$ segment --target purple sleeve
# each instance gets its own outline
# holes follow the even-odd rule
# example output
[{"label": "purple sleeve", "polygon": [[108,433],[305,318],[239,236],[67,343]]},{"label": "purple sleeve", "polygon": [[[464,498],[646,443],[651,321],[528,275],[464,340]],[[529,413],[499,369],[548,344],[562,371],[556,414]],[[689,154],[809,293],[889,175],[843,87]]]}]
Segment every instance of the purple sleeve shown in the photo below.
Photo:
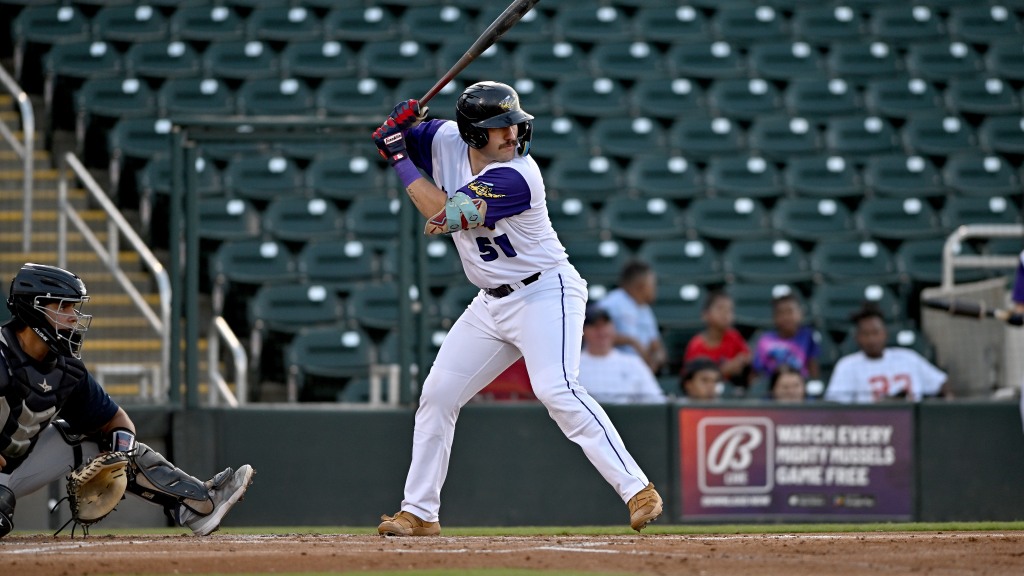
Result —
[{"label": "purple sleeve", "polygon": [[1024,303],[1024,251],[1022,251],[1018,260],[1018,264],[1013,287],[1012,300],[1016,303]]},{"label": "purple sleeve", "polygon": [[501,167],[486,172],[459,189],[472,198],[481,198],[487,202],[487,209],[485,223],[485,227],[493,227],[495,222],[501,219],[519,214],[530,208],[532,196],[529,186],[522,174],[513,168]]},{"label": "purple sleeve", "polygon": [[95,380],[91,375],[87,375],[75,388],[59,411],[59,415],[71,425],[73,430],[80,433],[90,433],[99,429],[113,418],[117,412],[118,406]]},{"label": "purple sleeve", "polygon": [[432,166],[432,156],[431,147],[433,139],[438,129],[447,121],[443,120],[432,119],[421,123],[406,131],[406,145],[409,157],[417,167],[429,174],[433,173]]}]

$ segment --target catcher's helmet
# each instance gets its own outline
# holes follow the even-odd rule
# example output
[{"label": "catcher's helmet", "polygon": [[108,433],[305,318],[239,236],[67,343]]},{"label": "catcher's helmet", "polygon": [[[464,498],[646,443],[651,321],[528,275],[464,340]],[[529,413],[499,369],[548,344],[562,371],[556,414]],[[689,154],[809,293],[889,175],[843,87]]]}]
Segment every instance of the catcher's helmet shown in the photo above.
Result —
[{"label": "catcher's helmet", "polygon": [[[93,316],[82,314],[81,307],[89,298],[84,282],[77,275],[58,267],[27,263],[20,270],[12,281],[8,299],[8,306],[13,316],[29,327],[47,344],[51,351],[59,355],[79,358],[84,333],[88,330]],[[58,313],[69,304],[73,305],[73,315]],[[58,303],[57,310],[45,307],[52,303]]]},{"label": "catcher's helmet", "polygon": [[532,122],[533,116],[527,113],[521,108],[518,95],[512,87],[505,84],[491,81],[482,81],[467,87],[457,100],[456,107],[456,118],[461,137],[470,147],[480,149],[488,143],[488,128],[499,128],[518,125],[518,143],[517,152],[524,157],[529,151],[530,140],[532,136]]}]

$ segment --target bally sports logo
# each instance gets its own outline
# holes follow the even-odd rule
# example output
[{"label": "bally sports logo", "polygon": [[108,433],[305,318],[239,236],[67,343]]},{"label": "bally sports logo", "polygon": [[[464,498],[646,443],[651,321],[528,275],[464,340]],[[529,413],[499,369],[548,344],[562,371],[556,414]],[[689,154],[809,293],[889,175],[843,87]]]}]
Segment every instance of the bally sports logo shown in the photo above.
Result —
[{"label": "bally sports logo", "polygon": [[706,494],[767,493],[772,490],[774,483],[773,473],[774,441],[773,423],[770,419],[761,417],[708,417],[700,420],[697,431],[698,446],[698,480],[701,491]]}]

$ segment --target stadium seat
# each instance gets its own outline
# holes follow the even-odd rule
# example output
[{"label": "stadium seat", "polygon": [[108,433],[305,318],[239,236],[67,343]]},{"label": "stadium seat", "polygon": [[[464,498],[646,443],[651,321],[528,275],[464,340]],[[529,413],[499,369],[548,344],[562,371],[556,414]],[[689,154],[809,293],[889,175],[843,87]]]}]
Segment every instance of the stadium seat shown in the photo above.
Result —
[{"label": "stadium seat", "polygon": [[944,36],[941,19],[937,13],[927,6],[923,5],[888,5],[875,8],[871,11],[869,32],[875,37],[893,46],[903,46],[915,42],[925,42],[937,40]]},{"label": "stadium seat", "polygon": [[806,302],[800,291],[785,283],[759,283],[744,282],[728,284],[725,290],[733,300],[734,306],[734,322],[740,328],[767,329],[774,327],[772,302],[776,298],[788,295],[792,295],[796,298],[803,309],[807,309]]},{"label": "stadium seat", "polygon": [[371,248],[359,240],[347,240],[339,238],[327,238],[306,243],[298,254],[297,261],[298,274],[304,283],[324,285],[337,292],[350,292],[355,285],[368,282],[379,277],[375,256]]},{"label": "stadium seat", "polygon": [[[529,10],[516,24],[502,36],[502,41],[521,44],[548,41],[553,37],[554,31],[552,20],[547,13],[534,7]],[[496,6],[486,5],[481,8],[476,24],[477,29],[481,31],[485,29],[505,10],[506,6],[500,5]],[[479,3],[473,1],[473,7],[480,7]]]},{"label": "stadium seat", "polygon": [[868,282],[888,285],[897,283],[900,279],[897,263],[891,251],[882,244],[871,240],[847,239],[826,239],[815,244],[810,255],[810,265],[818,283],[859,282],[864,283]]},{"label": "stadium seat", "polygon": [[627,94],[622,84],[615,80],[608,78],[595,78],[588,76],[579,76],[563,79],[554,86],[552,94],[554,108],[558,114],[591,117],[620,116],[628,105]]},{"label": "stadium seat", "polygon": [[717,156],[709,159],[705,172],[705,182],[709,191],[713,191],[716,195],[733,198],[743,197],[760,198],[773,198],[780,197],[784,191],[781,174],[775,164],[759,156],[740,155],[738,156]]},{"label": "stadium seat", "polygon": [[629,158],[650,153],[664,148],[667,142],[665,131],[657,121],[644,117],[608,117],[597,119],[590,129],[591,140],[597,152],[602,155],[624,157]]},{"label": "stadium seat", "polygon": [[381,190],[384,180],[384,174],[374,158],[340,152],[331,152],[315,156],[304,172],[305,188],[318,197],[344,201],[350,201],[369,191]]},{"label": "stadium seat", "polygon": [[682,156],[667,152],[653,152],[637,155],[630,163],[626,172],[626,178],[629,189],[640,196],[649,197],[657,197],[675,200],[696,198],[704,193],[702,177],[698,168]]},{"label": "stadium seat", "polygon": [[382,6],[373,5],[359,8],[340,6],[333,6],[323,19],[324,39],[345,42],[354,41],[358,42],[395,40],[399,37],[400,29],[399,22],[391,12]]},{"label": "stadium seat", "polygon": [[629,91],[631,107],[637,114],[654,118],[673,120],[679,118],[696,114],[707,115],[708,111],[705,104],[704,91],[699,85],[684,78],[660,78],[637,81]]},{"label": "stadium seat", "polygon": [[372,78],[364,78],[347,77],[327,79],[316,89],[316,102],[318,110],[327,116],[364,115],[374,115],[383,118],[390,112],[396,103],[395,96],[385,83]]},{"label": "stadium seat", "polygon": [[199,199],[199,224],[198,233],[200,238],[217,241],[236,240],[249,240],[257,238],[261,230],[261,219],[260,214],[251,203],[243,199],[219,197],[205,197]]},{"label": "stadium seat", "polygon": [[784,101],[787,109],[793,116],[806,118],[813,121],[818,121],[832,117],[853,115],[862,111],[860,100],[856,89],[843,79],[798,79],[790,82],[784,93]]},{"label": "stadium seat", "polygon": [[839,6],[823,5],[802,7],[794,12],[791,23],[794,37],[815,45],[826,46],[835,42],[845,42],[857,40],[863,36],[864,19],[859,11],[855,10],[848,5],[844,4]]},{"label": "stadium seat", "polygon": [[632,34],[632,26],[629,17],[619,8],[612,6],[599,6],[591,4],[567,5],[559,10],[554,22],[556,36],[577,43],[583,42],[587,43],[610,42],[628,40]]},{"label": "stadium seat", "polygon": [[677,208],[671,202],[661,198],[637,198],[621,195],[611,196],[605,201],[600,213],[602,228],[611,232],[612,236],[628,240],[668,239],[682,237],[683,233],[681,217]]},{"label": "stadium seat", "polygon": [[599,203],[622,190],[625,183],[623,170],[615,162],[604,156],[594,156],[585,152],[568,152],[555,158],[549,167],[545,177],[548,190],[554,192],[557,198],[571,197],[578,198],[591,203]]},{"label": "stadium seat", "polygon": [[702,312],[702,307],[707,291],[705,287],[688,281],[670,281],[659,277],[656,289],[655,301],[650,305],[660,328],[664,330],[698,330],[703,327]]},{"label": "stadium seat", "polygon": [[243,82],[236,92],[236,104],[239,113],[247,115],[312,115],[315,110],[315,98],[314,93],[303,81],[293,78],[254,78]]},{"label": "stadium seat", "polygon": [[[403,39],[407,39],[426,44],[441,44],[457,39],[465,39],[471,36],[475,37],[476,24],[467,11],[450,4],[439,6],[435,5],[413,6],[406,9],[400,20],[400,26]],[[463,53],[472,41],[471,37],[469,43],[463,43]],[[453,59],[448,65],[453,64]]]},{"label": "stadium seat", "polygon": [[764,207],[759,201],[749,198],[698,198],[691,203],[685,213],[686,224],[700,235],[707,238],[723,240],[730,240],[742,238],[762,238],[770,235],[767,214]]},{"label": "stadium seat", "polygon": [[650,264],[657,274],[659,281],[690,282],[701,284],[720,283],[724,277],[720,254],[704,239],[692,239],[682,240],[674,238],[663,240],[650,240],[643,243],[637,254],[638,258]]},{"label": "stadium seat", "polygon": [[[494,44],[485,50],[463,70],[459,72],[459,77],[467,84],[485,80],[513,78],[515,71],[515,63],[507,49],[498,44]],[[438,51],[436,61],[438,68],[438,76],[443,75],[465,52],[472,39],[468,43],[464,40],[451,40],[442,45]],[[430,78],[431,82],[436,82],[435,78]]]},{"label": "stadium seat", "polygon": [[1009,116],[995,116],[984,119],[978,129],[979,140],[984,150],[991,153],[1013,155],[1019,155],[1024,154],[1024,115],[1016,114]]},{"label": "stadium seat", "polygon": [[288,43],[281,54],[282,71],[285,76],[309,79],[340,78],[355,76],[356,71],[356,58],[352,50],[343,43],[333,40],[326,41],[316,40],[301,40]]},{"label": "stadium seat", "polygon": [[983,243],[979,250],[985,255],[1004,256],[1018,257],[1024,248],[1024,243],[1021,238],[992,238]]},{"label": "stadium seat", "polygon": [[[942,271],[943,249],[945,242],[944,238],[933,239],[908,240],[902,243],[896,253],[896,258],[903,273],[912,281],[920,284],[935,285],[942,282]],[[956,269],[954,279],[958,282],[968,282],[981,280],[987,277],[987,271],[979,269]],[[976,255],[977,251],[968,243],[959,243],[956,247],[955,254]],[[1013,253],[1020,253],[1020,241],[1016,240],[1017,246]]]},{"label": "stadium seat", "polygon": [[650,42],[658,42],[669,43],[702,41],[711,39],[710,26],[706,17],[703,12],[689,5],[678,6],[674,5],[659,6],[644,2],[644,5],[638,7],[633,19],[635,29],[639,36]]},{"label": "stadium seat", "polygon": [[825,125],[824,136],[826,148],[832,153],[854,158],[862,158],[866,156],[887,153],[895,150],[898,142],[897,133],[891,124],[884,119],[877,116],[850,116],[852,117],[830,118]]},{"label": "stadium seat", "polygon": [[435,77],[436,71],[436,61],[433,55],[426,45],[410,40],[405,40],[398,42],[377,40],[364,43],[358,54],[358,59],[361,76],[380,79],[392,79],[396,80],[408,78]]},{"label": "stadium seat", "polygon": [[306,198],[298,196],[276,197],[263,211],[263,230],[282,242],[301,244],[314,239],[322,239],[340,236],[342,229],[342,214],[332,202],[319,198]]},{"label": "stadium seat", "polygon": [[941,196],[946,193],[939,173],[934,164],[927,159],[917,155],[907,156],[900,154],[879,155],[868,158],[864,168],[864,183],[875,195],[895,197],[930,197]]},{"label": "stadium seat", "polygon": [[738,120],[750,120],[761,115],[771,114],[778,111],[781,106],[781,97],[775,86],[760,77],[752,79],[722,79],[715,81],[707,91],[708,103],[712,110],[720,116]]},{"label": "stadium seat", "polygon": [[212,42],[214,46],[221,42],[240,41],[244,39],[246,31],[243,19],[233,10],[225,6],[186,6],[176,9],[170,19],[170,31],[172,37],[188,41],[195,41]]},{"label": "stadium seat", "polygon": [[973,44],[988,44],[994,40],[1019,40],[1022,33],[1021,24],[1018,15],[1003,5],[976,5],[972,3],[952,7],[946,20],[946,24],[949,34],[953,39]]},{"label": "stadium seat", "polygon": [[596,212],[589,204],[577,198],[563,198],[559,200],[548,200],[547,205],[548,215],[555,230],[561,239],[585,237],[596,239],[600,234]]},{"label": "stadium seat", "polygon": [[765,79],[790,81],[801,78],[820,79],[825,77],[825,69],[824,62],[816,49],[806,42],[782,41],[784,42],[759,43],[751,46],[749,50],[750,66],[753,73]]},{"label": "stadium seat", "polygon": [[236,81],[260,78],[277,78],[280,74],[280,59],[268,43],[254,40],[244,41],[232,41],[214,42],[203,52],[203,60],[206,74],[212,77]]},{"label": "stadium seat", "polygon": [[594,46],[589,55],[591,67],[595,76],[626,80],[665,78],[667,74],[666,62],[656,46],[647,42],[633,41],[622,41],[620,42],[603,42]]},{"label": "stadium seat", "polygon": [[623,242],[616,239],[596,241],[592,239],[568,238],[560,238],[569,256],[569,260],[589,284],[610,287],[616,285],[623,266],[631,259],[631,253]]},{"label": "stadium seat", "polygon": [[376,195],[374,196],[362,196],[355,199],[345,212],[345,229],[352,238],[361,240],[369,245],[385,243],[398,237],[399,231],[398,214],[402,203],[396,198],[389,198]]},{"label": "stadium seat", "polygon": [[531,78],[541,81],[558,81],[566,77],[572,77],[589,72],[587,59],[582,49],[572,43],[563,41],[547,42],[543,41],[518,45],[512,54],[517,76]]},{"label": "stadium seat", "polygon": [[747,132],[749,149],[772,160],[787,162],[796,157],[819,153],[821,146],[821,138],[815,126],[805,118],[785,114],[755,118]]},{"label": "stadium seat", "polygon": [[814,242],[827,239],[837,239],[855,237],[857,232],[853,217],[846,205],[831,198],[814,198],[798,197],[796,198],[781,198],[772,209],[772,225],[779,234],[796,240]]},{"label": "stadium seat", "polygon": [[118,192],[123,169],[132,172],[144,162],[161,154],[171,154],[171,124],[168,119],[147,117],[145,118],[127,118],[119,120],[107,134],[107,144],[109,159],[109,170],[111,182],[111,192]]},{"label": "stadium seat", "polygon": [[[464,278],[464,273],[460,258],[455,245],[448,236],[427,238],[424,243],[424,254],[428,286],[435,288],[443,288],[457,283]],[[391,242],[384,251],[382,272],[393,278],[398,278],[400,258],[398,242]]]},{"label": "stadium seat", "polygon": [[74,125],[70,112],[71,107],[71,94],[86,80],[97,78],[114,78],[123,75],[125,68],[122,57],[112,44],[102,41],[85,41],[53,45],[43,58],[43,81],[44,117],[49,131],[59,128],[69,128]]},{"label": "stadium seat", "polygon": [[61,6],[42,5],[38,6],[26,6],[9,24],[14,46],[14,76],[22,85],[26,84],[24,76],[26,57],[29,61],[30,69],[35,66],[35,58],[55,44],[84,42],[90,40],[89,22],[79,8],[73,5]]},{"label": "stadium seat", "polygon": [[[345,385],[337,380],[364,377],[370,371],[372,350],[370,338],[362,331],[341,326],[306,328],[295,336],[286,348],[285,359],[288,375],[289,400],[335,400],[339,388]],[[329,385],[316,382],[320,380],[334,381]]]},{"label": "stadium seat", "polygon": [[168,37],[169,29],[169,23],[162,13],[150,5],[139,4],[137,5],[108,5],[103,7],[91,18],[90,23],[93,30],[93,37],[112,42],[137,43],[163,40]]},{"label": "stadium seat", "polygon": [[266,202],[278,197],[295,195],[303,190],[303,174],[292,159],[278,155],[257,154],[236,157],[229,162],[224,172],[224,184],[228,194],[247,199]]},{"label": "stadium seat", "polygon": [[913,114],[925,112],[938,112],[942,110],[942,103],[940,94],[932,84],[920,78],[899,78],[897,79],[882,79],[869,81],[865,88],[865,103],[868,110],[875,115],[890,118],[905,118]]},{"label": "stadium seat", "polygon": [[920,113],[909,118],[901,131],[906,149],[914,153],[934,157],[944,157],[953,153],[975,149],[976,145],[976,139],[969,124],[962,118],[944,113]]},{"label": "stadium seat", "polygon": [[854,84],[861,84],[868,80],[892,77],[901,73],[903,69],[903,64],[898,51],[884,42],[878,41],[837,42],[830,47],[827,59],[828,66],[834,78],[840,78]]},{"label": "stadium seat", "polygon": [[222,242],[211,258],[209,264],[212,283],[212,305],[214,314],[223,315],[230,325],[237,328],[246,325],[246,303],[262,285],[269,283],[281,283],[297,280],[296,260],[293,254],[280,242],[254,239],[250,240],[234,240]]},{"label": "stadium seat", "polygon": [[[136,172],[137,187],[139,194],[141,227],[144,231],[157,229],[159,238],[166,237],[167,219],[161,217],[154,221],[153,214],[166,214],[169,209],[168,203],[172,188],[170,158],[166,153],[149,160],[142,169]],[[223,194],[222,176],[213,163],[201,156],[196,159],[195,168],[197,190],[200,197],[211,196]]]},{"label": "stadium seat", "polygon": [[789,191],[798,196],[818,198],[850,198],[861,196],[863,192],[858,172],[853,163],[840,156],[828,156],[818,155],[816,156],[791,158],[787,163],[783,173],[785,183]]},{"label": "stadium seat", "polygon": [[106,159],[97,156],[96,151],[106,151],[106,132],[115,122],[127,118],[152,117],[156,111],[156,97],[146,83],[134,78],[96,78],[85,81],[75,94],[76,130],[76,140],[79,151],[83,153],[87,164],[97,164]]},{"label": "stadium seat", "polygon": [[717,10],[712,20],[712,29],[718,37],[730,42],[734,42],[741,45],[783,39],[789,34],[785,19],[773,8],[769,6],[723,6]]},{"label": "stadium seat", "polygon": [[909,45],[907,53],[907,68],[910,73],[925,79],[933,81],[948,81],[952,78],[966,78],[975,77],[985,68],[982,60],[976,50],[969,45],[958,41],[937,41],[937,42]]},{"label": "stadium seat", "polygon": [[1010,81],[1024,81],[1024,52],[1021,48],[1019,39],[994,41],[990,44],[985,54],[985,65],[988,73]]},{"label": "stadium seat", "polygon": [[868,282],[852,282],[848,283],[822,284],[815,287],[809,302],[812,313],[819,326],[832,332],[845,332],[851,324],[850,316],[867,303],[875,304],[888,321],[898,321],[903,319],[900,301],[892,288],[884,284]]},{"label": "stadium seat", "polygon": [[1021,223],[1021,214],[1019,209],[1010,198],[1001,196],[981,197],[954,196],[947,199],[940,213],[940,221],[942,226],[947,232],[951,232],[961,225],[976,224],[990,224],[1009,225]]},{"label": "stadium seat", "polygon": [[472,284],[464,283],[454,284],[446,288],[438,300],[438,316],[440,326],[447,329],[459,318],[473,300],[479,294],[480,289]]},{"label": "stadium seat", "polygon": [[248,36],[255,39],[271,42],[285,42],[302,41],[322,37],[323,31],[322,22],[315,12],[302,6],[273,5],[259,5],[248,16],[246,20]]},{"label": "stadium seat", "polygon": [[920,238],[935,237],[942,234],[935,211],[928,203],[916,198],[867,198],[862,200],[856,212],[860,228],[872,237],[883,240],[902,240]]},{"label": "stadium seat", "polygon": [[203,66],[201,56],[191,44],[178,40],[164,42],[160,41],[155,42],[133,43],[128,49],[124,56],[126,69],[128,73],[139,77],[163,80],[174,78],[196,77],[200,74]]},{"label": "stadium seat", "polygon": [[533,134],[530,152],[532,156],[542,158],[550,158],[569,153],[587,151],[589,147],[588,134],[578,121],[570,116],[553,116],[548,115],[535,118],[533,122]]},{"label": "stadium seat", "polygon": [[957,195],[986,197],[995,196],[1011,196],[1019,193],[1021,189],[1020,179],[1013,167],[1002,157],[995,155],[987,155],[980,152],[969,152],[951,155],[947,160],[942,170],[944,184]]},{"label": "stadium seat", "polygon": [[725,41],[716,41],[712,43],[702,42],[689,43],[683,42],[671,45],[666,55],[666,60],[673,77],[696,79],[740,78],[746,75],[747,69],[746,62],[738,48]]},{"label": "stadium seat", "polygon": [[689,158],[704,160],[712,156],[740,154],[744,149],[743,144],[743,135],[740,127],[730,119],[719,117],[694,117],[690,118],[682,118],[673,123],[669,131],[669,143],[675,150]]},{"label": "stadium seat", "polygon": [[541,83],[529,78],[517,78],[511,84],[519,95],[521,107],[536,117],[542,115],[549,115],[553,109],[552,98],[550,93],[550,89]]},{"label": "stadium seat", "polygon": [[399,285],[395,282],[380,282],[358,285],[353,287],[346,301],[346,315],[372,334],[378,331],[390,330],[397,327],[399,314]]},{"label": "stadium seat", "polygon": [[998,78],[970,78],[966,79],[953,79],[945,91],[946,106],[952,111],[961,114],[994,115],[1012,114],[1021,110],[1021,100],[1011,85]]},{"label": "stadium seat", "polygon": [[159,112],[163,115],[169,116],[175,114],[199,114],[230,115],[235,113],[235,104],[234,95],[223,81],[211,78],[173,78],[164,82],[157,94],[157,101]]},{"label": "stadium seat", "polygon": [[739,239],[729,243],[723,254],[723,264],[728,282],[761,282],[792,283],[809,282],[811,278],[811,271],[807,255],[799,245],[786,239],[765,240],[761,239],[743,240]]}]

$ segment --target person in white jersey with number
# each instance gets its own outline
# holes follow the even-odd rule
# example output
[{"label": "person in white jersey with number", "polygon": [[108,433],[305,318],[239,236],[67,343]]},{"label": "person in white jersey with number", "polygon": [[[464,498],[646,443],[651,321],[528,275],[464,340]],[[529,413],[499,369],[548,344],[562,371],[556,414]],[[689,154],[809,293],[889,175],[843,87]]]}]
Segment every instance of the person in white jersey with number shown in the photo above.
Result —
[{"label": "person in white jersey with number", "polygon": [[875,306],[868,304],[852,316],[855,327],[855,338],[861,351],[842,357],[834,367],[824,399],[844,403],[869,403],[900,399],[913,402],[921,400],[925,396],[949,396],[946,373],[934,366],[914,350],[898,347],[886,347],[887,333],[882,313]]},{"label": "person in white jersey with number", "polygon": [[[461,407],[518,358],[524,357],[534,392],[566,436],[581,447],[590,461],[627,504],[631,526],[638,531],[662,514],[663,500],[628,451],[602,408],[577,381],[587,293],[586,283],[572,265],[550,222],[546,206],[545,187],[538,166],[528,154],[532,132],[532,117],[521,108],[517,93],[510,86],[495,82],[479,82],[467,88],[456,101],[456,121],[425,120],[426,112],[415,99],[401,102],[372,137],[382,156],[391,163],[416,208],[427,220],[425,234],[452,234],[468,280],[482,289],[447,334],[423,385],[415,420],[412,456],[400,512],[383,518],[378,530],[381,535],[424,536],[440,534],[440,494],[447,472],[456,421]],[[420,169],[431,175],[433,182],[421,175]]]}]

